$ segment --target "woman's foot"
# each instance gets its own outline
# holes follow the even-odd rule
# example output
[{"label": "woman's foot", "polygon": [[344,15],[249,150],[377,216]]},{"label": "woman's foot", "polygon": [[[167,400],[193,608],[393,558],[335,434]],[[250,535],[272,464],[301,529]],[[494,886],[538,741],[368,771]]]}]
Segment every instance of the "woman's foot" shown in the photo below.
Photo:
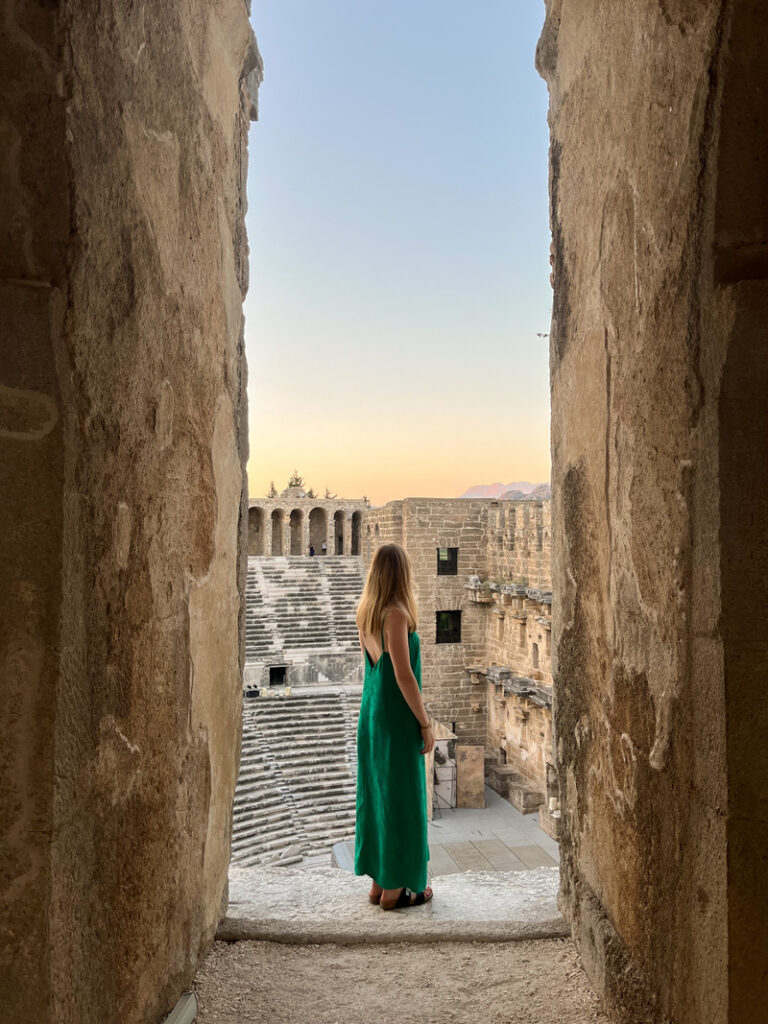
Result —
[{"label": "woman's foot", "polygon": [[384,910],[391,910],[418,906],[428,902],[432,899],[433,893],[432,889],[428,886],[423,892],[415,893],[406,888],[383,890],[380,897],[379,906]]},{"label": "woman's foot", "polygon": [[371,904],[379,905],[383,890],[381,886],[380,886],[374,881],[368,897]]}]

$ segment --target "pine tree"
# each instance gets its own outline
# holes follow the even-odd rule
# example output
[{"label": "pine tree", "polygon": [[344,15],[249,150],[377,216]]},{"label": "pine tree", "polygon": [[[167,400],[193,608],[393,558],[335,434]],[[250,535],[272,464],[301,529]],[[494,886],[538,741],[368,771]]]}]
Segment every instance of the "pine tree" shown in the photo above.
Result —
[{"label": "pine tree", "polygon": [[268,492],[267,497],[271,498],[275,498],[278,494],[274,481],[270,481],[270,486]]}]

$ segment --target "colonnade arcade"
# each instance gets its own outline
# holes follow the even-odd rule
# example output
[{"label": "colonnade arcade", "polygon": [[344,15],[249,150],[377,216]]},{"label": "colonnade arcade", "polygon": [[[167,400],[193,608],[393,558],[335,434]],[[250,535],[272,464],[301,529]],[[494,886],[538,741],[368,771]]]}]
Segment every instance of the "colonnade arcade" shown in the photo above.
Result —
[{"label": "colonnade arcade", "polygon": [[295,497],[284,494],[276,498],[249,502],[248,519],[248,554],[261,556],[318,555],[361,555],[362,516],[366,506],[363,501],[332,499],[321,500]]}]

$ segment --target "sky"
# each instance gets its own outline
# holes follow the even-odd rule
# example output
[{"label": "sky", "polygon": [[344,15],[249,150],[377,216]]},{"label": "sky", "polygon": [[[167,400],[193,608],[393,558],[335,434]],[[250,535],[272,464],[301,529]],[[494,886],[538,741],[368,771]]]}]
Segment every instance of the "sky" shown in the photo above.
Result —
[{"label": "sky", "polygon": [[550,312],[546,87],[534,69],[534,53],[544,14],[543,0],[253,0],[251,18],[265,65],[258,120],[250,130],[247,227],[250,251],[250,288],[245,305],[249,390],[250,496],[264,496],[272,479],[280,491],[295,468],[315,490],[352,498],[366,495],[375,505],[406,496],[455,497],[476,483],[549,480],[548,340]]}]

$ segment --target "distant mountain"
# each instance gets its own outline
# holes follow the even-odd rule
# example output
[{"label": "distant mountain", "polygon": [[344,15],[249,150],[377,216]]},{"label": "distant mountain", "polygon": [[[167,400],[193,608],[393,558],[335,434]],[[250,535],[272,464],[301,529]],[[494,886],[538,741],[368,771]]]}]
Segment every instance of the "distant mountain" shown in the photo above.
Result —
[{"label": "distant mountain", "polygon": [[548,485],[538,485],[528,482],[515,482],[504,484],[499,482],[488,485],[474,485],[458,497],[463,498],[499,498],[501,495],[511,491],[519,492],[521,497],[528,496],[535,488]]},{"label": "distant mountain", "polygon": [[529,499],[542,500],[549,500],[552,496],[551,485],[548,483],[542,483],[533,488],[529,495],[528,494]]}]

